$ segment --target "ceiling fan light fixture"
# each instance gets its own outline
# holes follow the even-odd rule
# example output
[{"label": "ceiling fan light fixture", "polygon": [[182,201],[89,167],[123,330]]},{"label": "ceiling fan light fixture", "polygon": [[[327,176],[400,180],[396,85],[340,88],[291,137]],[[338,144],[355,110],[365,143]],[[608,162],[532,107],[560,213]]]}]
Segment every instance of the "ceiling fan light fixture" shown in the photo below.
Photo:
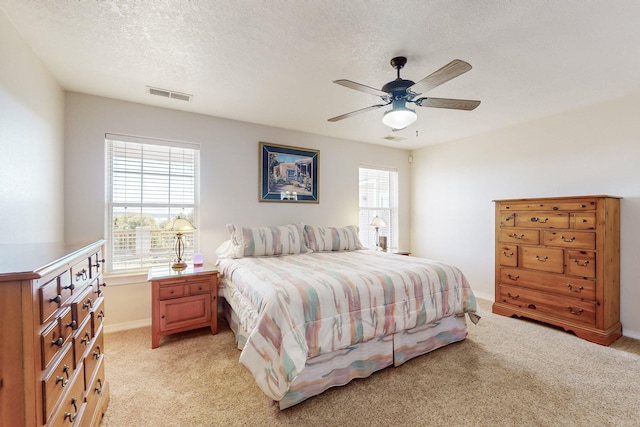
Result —
[{"label": "ceiling fan light fixture", "polygon": [[393,108],[385,113],[382,120],[383,124],[384,124],[396,130],[400,130],[406,128],[417,120],[417,115],[414,110],[407,108],[404,106],[399,107],[395,106]]}]

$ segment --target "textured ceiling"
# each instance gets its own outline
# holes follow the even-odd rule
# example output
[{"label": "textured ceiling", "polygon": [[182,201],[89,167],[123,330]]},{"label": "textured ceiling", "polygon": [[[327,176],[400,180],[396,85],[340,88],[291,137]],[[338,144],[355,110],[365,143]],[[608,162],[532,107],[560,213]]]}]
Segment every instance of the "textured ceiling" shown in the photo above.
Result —
[{"label": "textured ceiling", "polygon": [[[451,140],[640,92],[640,0],[567,0],[559,1],[525,0],[500,1],[388,0],[150,0],[146,1],[54,0],[0,0],[0,7],[63,88],[67,90],[348,139],[412,149]],[[381,99],[331,83],[335,79],[349,79],[378,89],[396,76],[388,61],[399,54],[409,58],[401,77],[417,81],[456,58],[471,63],[473,70],[429,92],[427,96],[482,100],[482,104],[473,112],[418,107],[418,122],[402,131],[393,132],[381,123],[384,108],[332,123],[326,119],[378,103]],[[148,95],[148,85],[193,95],[192,101],[187,102]],[[390,135],[407,139],[397,143],[382,139]]]}]

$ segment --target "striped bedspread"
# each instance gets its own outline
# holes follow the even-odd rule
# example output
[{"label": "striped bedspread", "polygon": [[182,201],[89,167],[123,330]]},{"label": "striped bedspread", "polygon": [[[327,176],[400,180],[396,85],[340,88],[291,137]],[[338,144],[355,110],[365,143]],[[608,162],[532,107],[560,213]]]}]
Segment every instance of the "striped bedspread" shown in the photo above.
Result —
[{"label": "striped bedspread", "polygon": [[218,260],[218,265],[225,298],[240,302],[240,319],[249,335],[239,361],[251,371],[261,389],[273,400],[280,400],[295,377],[305,368],[306,359],[378,337],[389,335],[435,321],[448,316],[467,313],[474,324],[478,319],[476,300],[464,275],[455,267],[431,260],[381,253],[369,249],[347,252],[322,252],[276,257],[262,257]]}]

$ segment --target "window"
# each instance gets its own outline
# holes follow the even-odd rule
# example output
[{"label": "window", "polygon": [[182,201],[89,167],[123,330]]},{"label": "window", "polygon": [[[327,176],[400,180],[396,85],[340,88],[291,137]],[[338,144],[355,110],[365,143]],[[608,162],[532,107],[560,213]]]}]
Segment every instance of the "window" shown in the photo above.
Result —
[{"label": "window", "polygon": [[383,219],[387,226],[379,229],[379,235],[387,237],[387,249],[397,248],[398,244],[397,239],[398,220],[397,209],[398,204],[397,195],[397,171],[387,169],[368,167],[360,167],[359,172],[359,217],[360,237],[362,244],[366,247],[375,247],[375,228],[368,225],[376,215]]},{"label": "window", "polygon": [[186,245],[184,259],[189,261],[197,249],[199,190],[199,145],[178,143],[107,134],[106,139],[106,203],[107,271],[112,273],[139,271],[154,265],[167,265],[175,259],[175,234],[165,229],[169,221],[179,215],[191,221],[197,229],[194,233],[185,234]]}]

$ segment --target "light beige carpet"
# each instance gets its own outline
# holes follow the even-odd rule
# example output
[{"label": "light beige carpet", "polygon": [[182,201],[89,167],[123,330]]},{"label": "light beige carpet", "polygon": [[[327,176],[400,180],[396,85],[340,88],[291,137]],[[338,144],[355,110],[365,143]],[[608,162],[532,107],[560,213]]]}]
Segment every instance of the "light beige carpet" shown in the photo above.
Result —
[{"label": "light beige carpet", "polygon": [[391,367],[342,387],[335,388],[284,411],[270,405],[247,370],[238,363],[239,353],[233,343],[233,334],[222,321],[219,332],[215,337],[204,329],[163,337],[159,348],[152,350],[150,327],[106,334],[106,377],[110,384],[111,402],[103,421],[104,427],[145,426],[531,426],[562,426],[587,425],[640,426],[640,341],[623,337],[608,347],[587,342],[571,334],[531,321],[508,318],[491,314],[489,302],[481,301],[483,318],[478,325],[469,324],[469,336],[465,340],[414,359],[397,368]]}]

